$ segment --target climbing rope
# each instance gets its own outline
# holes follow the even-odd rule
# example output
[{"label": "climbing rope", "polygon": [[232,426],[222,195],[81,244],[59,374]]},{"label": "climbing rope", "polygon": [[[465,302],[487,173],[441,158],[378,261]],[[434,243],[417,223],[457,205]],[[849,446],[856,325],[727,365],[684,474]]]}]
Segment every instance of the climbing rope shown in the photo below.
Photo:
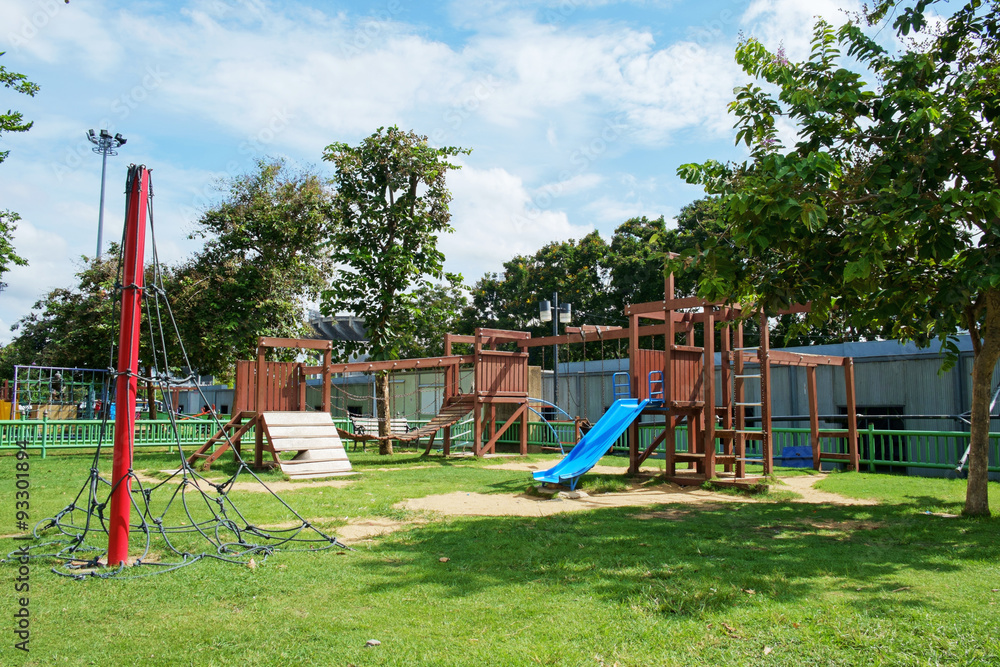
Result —
[{"label": "climbing rope", "polygon": [[[187,462],[181,443],[175,412],[167,410],[178,454],[178,468],[163,480],[149,479],[132,468],[113,486],[99,471],[111,411],[104,411],[98,444],[86,479],[71,503],[54,515],[37,523],[31,533],[36,540],[47,540],[27,547],[27,558],[58,560],[53,573],[74,578],[136,578],[173,571],[204,559],[249,565],[256,558],[262,562],[275,551],[314,550],[346,547],[334,537],[318,529],[269,488],[239,455],[213,408],[211,415],[217,429],[223,433],[236,457],[236,471],[223,481],[211,480],[195,471]],[[192,368],[166,294],[156,247],[151,184],[147,202],[154,274],[152,284],[142,288],[121,285],[123,241],[120,248],[111,330],[117,330],[120,291],[141,288],[149,334],[152,375],[110,372],[115,381],[126,381],[132,377],[155,385],[165,403],[169,386],[189,383],[194,377],[170,378],[167,337],[176,337],[184,368]],[[129,564],[105,568],[110,499],[119,484],[130,484],[130,540],[133,550],[141,544],[141,554]],[[248,484],[263,491],[283,510],[279,514],[269,510],[268,525],[252,523],[233,497],[237,484]],[[109,348],[109,370],[116,356],[113,342]],[[7,560],[24,557],[24,550],[8,553]],[[198,386],[198,392],[205,405],[210,402]]]}]

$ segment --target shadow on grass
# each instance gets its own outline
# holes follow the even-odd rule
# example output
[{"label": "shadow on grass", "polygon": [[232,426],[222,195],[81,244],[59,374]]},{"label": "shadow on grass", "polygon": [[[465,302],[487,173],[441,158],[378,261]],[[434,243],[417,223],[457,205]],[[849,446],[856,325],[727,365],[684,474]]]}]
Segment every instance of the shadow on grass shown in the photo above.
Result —
[{"label": "shadow on grass", "polygon": [[935,604],[918,595],[883,601],[885,593],[908,590],[924,576],[950,576],[973,564],[1000,559],[1000,546],[995,539],[997,522],[949,520],[916,514],[921,498],[916,503],[886,507],[849,507],[790,504],[763,504],[609,509],[536,518],[474,518],[431,524],[384,542],[382,549],[398,554],[391,566],[375,563],[370,593],[382,593],[399,587],[432,585],[444,596],[462,597],[512,586],[531,586],[541,596],[599,597],[635,608],[670,615],[693,615],[770,601],[796,603],[832,593],[847,596],[845,602],[864,610],[874,603],[894,610]]}]

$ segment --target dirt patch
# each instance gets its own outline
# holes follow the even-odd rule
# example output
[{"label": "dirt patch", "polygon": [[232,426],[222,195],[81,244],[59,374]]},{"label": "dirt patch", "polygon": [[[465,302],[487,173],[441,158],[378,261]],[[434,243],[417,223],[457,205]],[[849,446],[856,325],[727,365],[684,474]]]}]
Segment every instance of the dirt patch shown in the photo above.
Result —
[{"label": "dirt patch", "polygon": [[835,494],[815,489],[814,485],[828,476],[826,475],[804,475],[800,476],[781,478],[782,484],[776,489],[790,490],[800,495],[802,499],[796,499],[792,501],[813,504],[852,505],[877,505],[876,501],[868,499],[861,499],[849,498]]},{"label": "dirt patch", "polygon": [[[322,487],[331,487],[336,488],[348,486],[353,483],[355,479],[346,479],[342,478],[320,479],[313,481],[303,481],[295,482],[284,480],[274,480],[261,483],[256,481],[236,482],[230,487],[230,491],[263,493],[274,492],[282,492]],[[154,485],[162,483],[167,480],[158,479],[142,473],[137,472],[135,477],[145,485]],[[190,481],[203,491],[210,493],[216,490],[203,479],[191,476]],[[167,481],[167,484],[179,484],[182,476],[178,475],[171,480]],[[171,470],[159,471],[170,475],[176,471]],[[225,480],[211,480],[216,483],[220,483]]]},{"label": "dirt patch", "polygon": [[662,485],[654,489],[637,489],[622,493],[609,493],[572,499],[556,497],[551,499],[544,499],[524,494],[512,495],[457,492],[409,500],[398,503],[396,507],[411,510],[433,511],[451,515],[482,516],[546,516],[558,513],[616,507],[643,506],[674,503],[713,503],[754,502],[750,499],[733,496],[723,496],[694,487],[681,487],[674,485]]},{"label": "dirt patch", "polygon": [[[418,519],[407,521],[400,521],[380,517],[350,520],[347,524],[325,529],[324,525],[337,523],[345,519],[341,517],[321,517],[309,519],[310,525],[327,534],[335,535],[339,541],[345,544],[356,543],[394,532],[405,527],[427,523],[425,519]],[[272,524],[268,524],[260,527],[266,530],[286,530],[301,525],[301,521],[293,520]]]},{"label": "dirt patch", "polygon": [[352,544],[368,540],[385,535],[410,526],[427,522],[424,521],[400,521],[384,518],[372,518],[350,522],[344,526],[339,527],[334,531],[340,541],[346,544]]}]

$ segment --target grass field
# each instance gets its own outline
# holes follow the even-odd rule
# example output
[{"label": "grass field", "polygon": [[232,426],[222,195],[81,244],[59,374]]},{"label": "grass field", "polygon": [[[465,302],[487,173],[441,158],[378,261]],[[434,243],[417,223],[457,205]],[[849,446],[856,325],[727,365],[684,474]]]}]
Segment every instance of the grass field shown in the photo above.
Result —
[{"label": "grass field", "polygon": [[[964,482],[850,473],[830,475],[817,488],[850,497],[877,499],[877,506],[811,505],[793,502],[781,492],[742,502],[613,508],[537,517],[452,517],[417,513],[393,507],[405,499],[452,492],[508,494],[523,493],[531,478],[523,472],[487,468],[496,461],[424,459],[405,453],[389,459],[350,453],[360,475],[343,488],[300,483],[280,495],[324,530],[365,519],[416,521],[391,534],[354,544],[354,550],[275,554],[254,568],[206,560],[162,576],[131,580],[67,579],[49,573],[50,562],[32,561],[30,575],[30,653],[15,650],[13,632],[4,627],[1,664],[360,665],[1000,665],[1000,521],[942,517],[960,512]],[[31,459],[31,519],[37,520],[66,506],[88,474],[89,458],[78,454]],[[0,458],[1,532],[14,534],[14,457]],[[264,524],[282,517],[267,493],[240,493],[241,508]],[[4,618],[11,629],[17,564],[2,564]],[[151,476],[175,463],[177,455],[142,453],[134,466]],[[616,476],[594,475],[584,480],[592,492],[626,487]],[[991,483],[991,507],[1000,512],[1000,486]],[[21,544],[6,536],[0,543],[5,554]],[[369,638],[382,644],[366,648]]]}]

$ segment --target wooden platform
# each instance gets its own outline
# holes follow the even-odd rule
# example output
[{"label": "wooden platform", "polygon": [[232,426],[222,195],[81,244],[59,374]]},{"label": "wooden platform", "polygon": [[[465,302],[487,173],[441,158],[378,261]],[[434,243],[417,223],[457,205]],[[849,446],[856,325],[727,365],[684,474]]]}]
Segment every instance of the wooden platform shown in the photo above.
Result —
[{"label": "wooden platform", "polygon": [[291,459],[279,459],[280,469],[292,479],[303,479],[350,474],[352,469],[338,431],[329,413],[323,412],[263,412],[260,417],[265,437],[276,454],[293,451],[298,453]]},{"label": "wooden platform", "polygon": [[762,476],[751,476],[739,478],[734,478],[731,474],[721,473],[707,481],[703,474],[692,472],[680,472],[675,475],[666,477],[667,481],[683,486],[699,486],[708,481],[713,485],[721,487],[744,489],[748,490],[756,488],[766,483],[766,478]]}]

